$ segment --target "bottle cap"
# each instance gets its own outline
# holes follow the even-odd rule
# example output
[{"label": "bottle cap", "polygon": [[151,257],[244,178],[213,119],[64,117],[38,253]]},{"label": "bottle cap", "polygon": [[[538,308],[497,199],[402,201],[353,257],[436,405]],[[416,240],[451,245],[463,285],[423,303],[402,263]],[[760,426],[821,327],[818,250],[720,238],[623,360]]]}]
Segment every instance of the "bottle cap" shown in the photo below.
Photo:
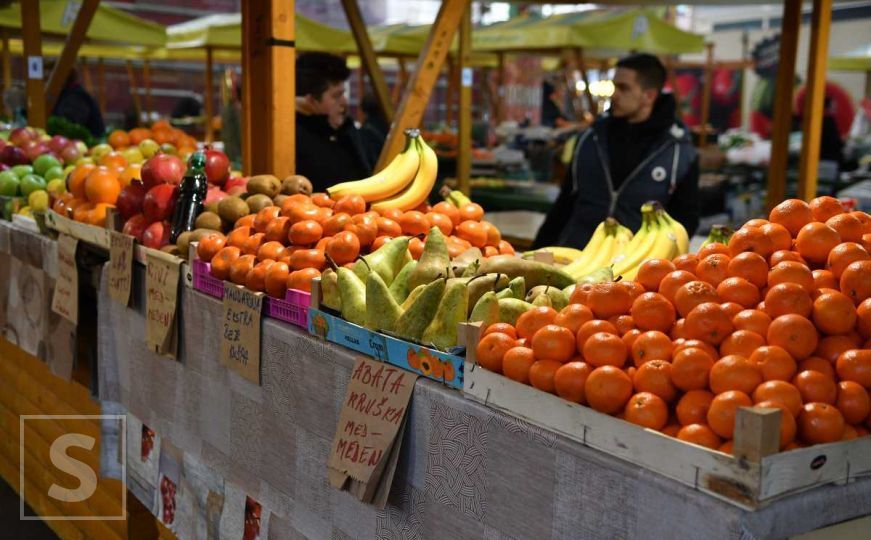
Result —
[{"label": "bottle cap", "polygon": [[193,169],[203,169],[206,163],[206,158],[204,152],[200,151],[195,151],[190,157],[188,161],[188,168]]}]

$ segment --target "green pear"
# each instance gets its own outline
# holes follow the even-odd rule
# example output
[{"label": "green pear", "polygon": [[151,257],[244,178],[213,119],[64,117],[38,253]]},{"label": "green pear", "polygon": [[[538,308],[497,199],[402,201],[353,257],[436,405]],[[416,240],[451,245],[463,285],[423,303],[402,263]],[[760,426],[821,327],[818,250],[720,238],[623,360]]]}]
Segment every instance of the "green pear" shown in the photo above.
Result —
[{"label": "green pear", "polygon": [[574,291],[577,286],[576,284],[573,284],[563,289],[562,290],[566,297],[570,299]]},{"label": "green pear", "polygon": [[526,260],[510,255],[498,255],[482,260],[478,273],[482,274],[498,272],[506,274],[510,277],[524,276],[526,287],[533,287],[539,285],[550,285],[561,289],[575,283],[574,279],[565,272],[552,265],[540,262]]},{"label": "green pear", "polygon": [[432,282],[439,277],[453,277],[447,274],[451,262],[447,247],[445,236],[438,227],[431,227],[424,245],[424,249],[418,262],[409,279],[409,287],[413,288],[419,285]]},{"label": "green pear", "polygon": [[470,311],[482,295],[508,285],[508,277],[502,274],[486,274],[469,280],[468,284],[469,288],[469,305]]},{"label": "green pear", "polygon": [[371,272],[367,277],[365,294],[366,312],[366,327],[372,330],[381,331],[392,331],[396,321],[402,313],[401,308],[393,297],[384,281],[377,272]]},{"label": "green pear", "polygon": [[412,261],[404,265],[398,273],[389,287],[390,293],[397,302],[404,302],[409,294],[409,278],[412,272],[417,265],[417,261],[412,260]]},{"label": "green pear", "polygon": [[337,275],[337,283],[340,295],[342,309],[341,312],[343,318],[352,323],[362,326],[366,324],[366,287],[357,275],[350,269],[343,267],[338,267],[336,271]]},{"label": "green pear", "polygon": [[341,312],[341,299],[338,286],[337,275],[335,271],[331,269],[327,269],[322,273],[321,280],[321,303],[326,307]]},{"label": "green pear", "polygon": [[426,344],[431,344],[440,350],[446,350],[457,345],[457,331],[458,323],[465,322],[468,308],[468,287],[466,283],[459,281],[446,284],[445,291],[433,319],[421,336],[421,341]]},{"label": "green pear", "polygon": [[540,306],[549,307],[553,307],[552,302],[550,298],[547,294],[542,293],[535,297],[535,299],[531,302],[533,306],[540,307]]},{"label": "green pear", "polygon": [[522,300],[514,298],[498,299],[499,313],[499,322],[503,322],[515,325],[518,317],[527,311],[534,308],[535,306]]},{"label": "green pear", "polygon": [[492,324],[499,322],[499,302],[495,292],[491,291],[484,293],[476,303],[473,308],[468,321],[475,322],[479,321],[482,322],[482,328],[486,328]]},{"label": "green pear", "polygon": [[614,278],[613,267],[609,265],[598,269],[580,278],[577,283],[580,284],[585,284],[590,283],[590,284],[613,281]]},{"label": "green pear", "polygon": [[420,285],[412,290],[408,295],[406,299],[402,302],[401,307],[403,312],[408,310],[411,305],[423,291],[426,287],[426,285]]},{"label": "green pear", "polygon": [[477,275],[480,267],[480,260],[475,260],[466,267],[461,274],[461,276],[466,277],[471,277]]},{"label": "green pear", "polygon": [[460,254],[451,261],[451,268],[455,275],[465,275],[469,268],[474,267],[475,271],[477,271],[479,261],[483,258],[483,253],[478,247],[471,247]]},{"label": "green pear", "polygon": [[353,271],[359,278],[365,282],[367,276],[370,271],[374,271],[378,273],[386,284],[390,285],[394,279],[395,275],[401,270],[404,265],[404,255],[407,251],[409,241],[410,237],[397,237],[387,242],[376,251],[364,256],[354,264]]},{"label": "green pear", "polygon": [[412,340],[419,341],[426,329],[432,321],[446,287],[446,279],[436,279],[427,284],[396,322],[394,329],[394,333],[404,338]]},{"label": "green pear", "polygon": [[500,299],[505,298],[515,298],[520,300],[524,300],[526,296],[526,289],[525,278],[522,276],[517,276],[509,281],[507,288],[500,290],[497,294]]},{"label": "green pear", "polygon": [[546,286],[536,286],[527,293],[525,300],[534,304],[539,295],[545,295],[549,297],[551,305],[555,310],[560,311],[568,304],[568,296],[561,290],[554,287]]}]

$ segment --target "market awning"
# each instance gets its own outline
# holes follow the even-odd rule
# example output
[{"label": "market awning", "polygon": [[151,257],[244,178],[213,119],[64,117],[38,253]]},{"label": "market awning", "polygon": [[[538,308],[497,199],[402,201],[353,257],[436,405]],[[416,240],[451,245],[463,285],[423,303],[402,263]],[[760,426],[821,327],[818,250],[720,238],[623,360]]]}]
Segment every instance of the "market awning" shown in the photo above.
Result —
[{"label": "market awning", "polygon": [[865,46],[850,52],[845,55],[833,57],[829,59],[829,69],[833,71],[871,71],[871,44]]},{"label": "market awning", "polygon": [[[87,38],[92,41],[111,43],[131,43],[145,47],[163,47],[166,42],[166,31],[162,25],[137,17],[119,9],[100,3],[87,32]],[[40,20],[42,33],[63,36],[69,33],[76,18],[79,3],[60,0],[40,0]],[[16,2],[0,10],[0,27],[21,29],[21,4]]]}]

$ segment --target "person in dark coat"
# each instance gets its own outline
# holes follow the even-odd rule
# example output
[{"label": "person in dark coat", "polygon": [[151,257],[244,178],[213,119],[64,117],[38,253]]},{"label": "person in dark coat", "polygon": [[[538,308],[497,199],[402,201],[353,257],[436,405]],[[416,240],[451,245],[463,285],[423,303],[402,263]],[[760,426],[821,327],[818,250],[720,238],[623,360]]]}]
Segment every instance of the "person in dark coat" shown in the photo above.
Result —
[{"label": "person in dark coat", "polygon": [[360,133],[347,113],[347,99],[345,93],[345,81],[351,76],[343,58],[330,54],[313,52],[299,55],[296,64],[296,172],[308,178],[312,183],[315,192],[324,192],[327,187],[346,181],[364,178],[371,175],[375,160],[367,152]]},{"label": "person in dark coat", "polygon": [[72,122],[84,126],[95,137],[100,137],[105,134],[105,124],[98,104],[79,82],[77,71],[72,69],[60,94],[53,109],[52,114],[66,119]]},{"label": "person in dark coat", "polygon": [[536,248],[555,244],[583,249],[600,222],[611,216],[635,232],[641,227],[641,204],[653,200],[659,201],[673,217],[684,225],[689,235],[694,234],[699,222],[698,199],[699,165],[688,129],[675,118],[676,104],[673,96],[662,92],[666,74],[665,68],[654,55],[637,54],[619,60],[614,78],[615,89],[609,111],[598,118],[591,127],[578,135],[571,164],[559,196],[540,229],[534,243]]}]

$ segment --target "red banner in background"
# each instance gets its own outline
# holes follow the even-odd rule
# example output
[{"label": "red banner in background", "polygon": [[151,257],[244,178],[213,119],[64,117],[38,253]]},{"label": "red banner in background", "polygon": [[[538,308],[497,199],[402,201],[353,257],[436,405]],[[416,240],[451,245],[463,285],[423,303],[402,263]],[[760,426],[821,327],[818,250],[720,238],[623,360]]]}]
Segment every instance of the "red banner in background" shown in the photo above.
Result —
[{"label": "red banner in background", "polygon": [[540,125],[542,96],[541,92],[543,73],[541,58],[537,56],[522,55],[506,60],[504,65],[503,86],[501,90],[505,113],[504,117],[506,121],[515,121],[519,123],[529,118],[531,125]]},{"label": "red banner in background", "polygon": [[[710,112],[708,123],[719,133],[731,128],[740,127],[741,123],[741,93],[743,85],[743,69],[714,68],[711,93]],[[676,81],[683,121],[690,127],[697,126],[701,123],[701,114],[704,89],[704,70],[700,68],[680,69],[676,71]]]}]

